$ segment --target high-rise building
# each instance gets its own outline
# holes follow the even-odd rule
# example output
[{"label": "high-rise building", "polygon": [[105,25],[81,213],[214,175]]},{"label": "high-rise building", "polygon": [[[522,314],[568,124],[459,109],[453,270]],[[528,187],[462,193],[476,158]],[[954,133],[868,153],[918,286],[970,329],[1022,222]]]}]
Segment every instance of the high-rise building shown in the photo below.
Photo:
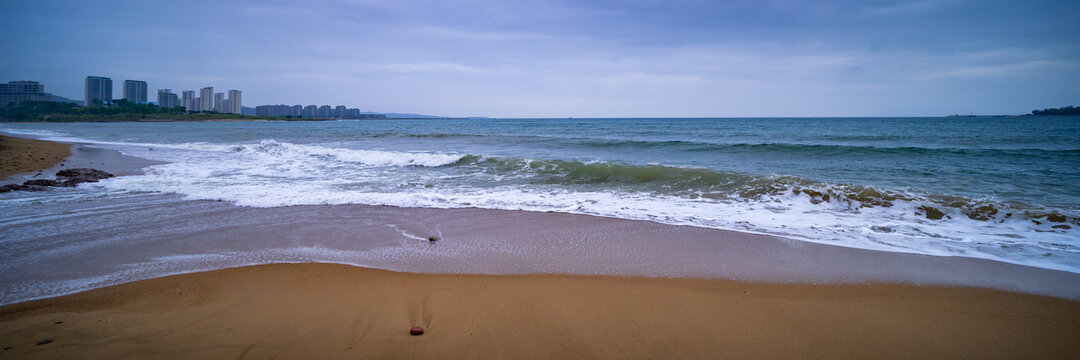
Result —
[{"label": "high-rise building", "polygon": [[335,107],[333,112],[332,117],[337,118],[344,118],[346,113],[347,108],[343,105],[339,105]]},{"label": "high-rise building", "polygon": [[200,90],[200,96],[198,102],[198,107],[199,111],[211,111],[213,108],[213,87],[205,87]]},{"label": "high-rise building", "polygon": [[318,107],[315,105],[308,105],[303,108],[303,111],[302,116],[306,118],[313,118],[318,117]]},{"label": "high-rise building", "polygon": [[224,113],[226,105],[225,100],[225,93],[215,93],[214,96],[213,111],[220,113]]},{"label": "high-rise building", "polygon": [[95,100],[100,104],[107,104],[112,102],[112,83],[111,78],[94,76],[87,76],[85,82],[84,93],[85,105],[89,106],[95,104]]},{"label": "high-rise building", "polygon": [[195,91],[192,90],[182,91],[182,97],[180,101],[180,106],[184,107],[186,111],[199,111],[196,102]]},{"label": "high-rise building", "polygon": [[147,103],[147,85],[145,81],[133,80],[124,80],[123,87],[123,99],[124,99],[130,102],[139,103]]},{"label": "high-rise building", "polygon": [[6,106],[11,104],[15,104],[26,101],[52,101],[52,94],[44,92],[44,85],[34,81],[12,81],[5,84],[0,84],[0,106]]},{"label": "high-rise building", "polygon": [[303,106],[301,105],[293,105],[291,111],[290,110],[290,115],[295,117],[298,116],[302,116],[303,110]]},{"label": "high-rise building", "polygon": [[327,118],[332,117],[332,108],[328,105],[323,105],[318,107],[318,114],[317,116],[321,118]]},{"label": "high-rise building", "polygon": [[172,93],[171,89],[159,89],[158,91],[157,102],[158,106],[164,108],[171,108],[179,105],[179,99],[176,93]]},{"label": "high-rise building", "polygon": [[225,112],[233,114],[242,114],[242,102],[241,97],[242,95],[240,90],[228,90],[228,97],[227,101],[228,105]]}]

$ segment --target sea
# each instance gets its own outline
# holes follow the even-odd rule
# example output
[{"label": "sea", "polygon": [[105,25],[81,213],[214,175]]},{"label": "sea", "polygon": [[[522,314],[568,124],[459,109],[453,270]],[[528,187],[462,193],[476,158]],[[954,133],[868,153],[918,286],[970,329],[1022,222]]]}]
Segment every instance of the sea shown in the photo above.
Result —
[{"label": "sea", "polygon": [[[62,202],[78,198],[120,198],[137,194],[167,194],[188,201],[221,201],[237,207],[272,208],[305,205],[355,204],[431,208],[481,208],[581,214],[774,235],[794,240],[871,250],[986,259],[1080,274],[1080,117],[1014,117],[860,118],[461,119],[120,123],[0,123],[0,133],[84,144],[161,162],[143,169],[143,174],[116,177],[63,193]],[[36,195],[0,193],[0,214],[32,202],[53,201]],[[21,220],[0,218],[0,228]]]}]

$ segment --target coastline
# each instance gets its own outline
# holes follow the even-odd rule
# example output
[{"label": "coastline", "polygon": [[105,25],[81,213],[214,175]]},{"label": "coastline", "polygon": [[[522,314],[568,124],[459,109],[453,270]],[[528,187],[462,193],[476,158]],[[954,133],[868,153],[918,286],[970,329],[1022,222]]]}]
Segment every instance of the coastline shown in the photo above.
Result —
[{"label": "coastline", "polygon": [[[72,295],[0,307],[0,343],[11,356],[115,358],[134,356],[160,358],[218,358],[229,357],[340,358],[344,357],[409,358],[650,358],[791,358],[1072,358],[1080,354],[1080,343],[1073,341],[1080,323],[1080,302],[975,288],[931,287],[884,284],[846,285],[753,284],[723,280],[554,275],[442,275],[401,273],[333,264],[272,264],[165,277],[103,288]],[[409,336],[411,326],[424,327],[424,336]],[[48,337],[52,343],[34,345]]]},{"label": "coastline", "polygon": [[[129,206],[91,198],[73,206],[116,211],[117,217],[143,219],[125,226],[118,242],[115,224],[86,224],[69,241],[98,248],[67,258],[43,258],[34,261],[65,264],[68,272],[99,271],[97,258],[136,268],[165,255],[203,256],[193,249],[207,242],[254,259],[266,259],[264,250],[292,246],[331,253],[328,258],[279,258],[273,262],[306,262],[248,266],[244,260],[159,269],[171,277],[149,273],[76,290],[74,294],[0,305],[0,343],[13,356],[71,357],[75,355],[105,358],[141,355],[157,357],[302,356],[337,357],[672,357],[906,357],[1075,357],[1080,351],[1070,337],[1080,325],[1080,274],[971,258],[934,256],[855,249],[739,232],[582,215],[503,210],[410,208],[356,205],[319,205],[248,209],[221,202],[180,200],[166,195],[145,195],[130,200],[164,199],[168,205]],[[135,174],[152,161],[75,143],[68,164],[84,163],[122,174]],[[33,265],[30,272],[0,275],[5,291],[47,281],[33,277],[46,272]],[[49,222],[7,227],[11,237],[38,232]],[[310,262],[334,262],[335,251],[346,257],[367,253],[353,266]],[[429,329],[425,336],[410,337],[406,331],[415,324]],[[215,224],[193,230],[174,227],[186,223]],[[19,247],[0,260],[20,259]],[[227,258],[230,253],[213,250],[210,254]],[[431,234],[441,238],[433,244],[425,239]],[[119,249],[98,243],[123,243]],[[33,345],[46,337],[55,343]]]}]

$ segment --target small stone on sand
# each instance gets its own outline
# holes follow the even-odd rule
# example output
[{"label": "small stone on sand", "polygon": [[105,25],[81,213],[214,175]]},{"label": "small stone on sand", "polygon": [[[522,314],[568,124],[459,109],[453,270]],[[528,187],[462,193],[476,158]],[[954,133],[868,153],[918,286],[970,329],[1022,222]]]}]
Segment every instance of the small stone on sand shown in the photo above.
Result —
[{"label": "small stone on sand", "polygon": [[435,236],[431,236],[427,239],[431,242],[438,241],[439,239],[439,238]]},{"label": "small stone on sand", "polygon": [[54,341],[50,338],[46,338],[37,342],[36,345],[41,345],[48,344]]},{"label": "small stone on sand", "polygon": [[424,333],[424,329],[422,327],[418,326],[415,326],[410,329],[410,334],[415,336],[417,335],[421,335]]}]

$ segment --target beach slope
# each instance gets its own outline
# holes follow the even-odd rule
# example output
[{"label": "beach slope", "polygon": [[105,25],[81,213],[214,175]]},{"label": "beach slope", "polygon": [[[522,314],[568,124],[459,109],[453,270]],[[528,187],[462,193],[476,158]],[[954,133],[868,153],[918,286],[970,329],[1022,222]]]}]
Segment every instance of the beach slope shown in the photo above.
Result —
[{"label": "beach slope", "polygon": [[[310,263],[261,265],[165,277],[0,307],[0,356],[66,358],[346,358],[867,358],[1080,358],[1080,302],[985,289],[877,284],[840,285],[754,284],[720,280],[552,275],[442,275],[402,273],[343,265]],[[410,337],[409,328],[423,326],[425,335]]]}]

